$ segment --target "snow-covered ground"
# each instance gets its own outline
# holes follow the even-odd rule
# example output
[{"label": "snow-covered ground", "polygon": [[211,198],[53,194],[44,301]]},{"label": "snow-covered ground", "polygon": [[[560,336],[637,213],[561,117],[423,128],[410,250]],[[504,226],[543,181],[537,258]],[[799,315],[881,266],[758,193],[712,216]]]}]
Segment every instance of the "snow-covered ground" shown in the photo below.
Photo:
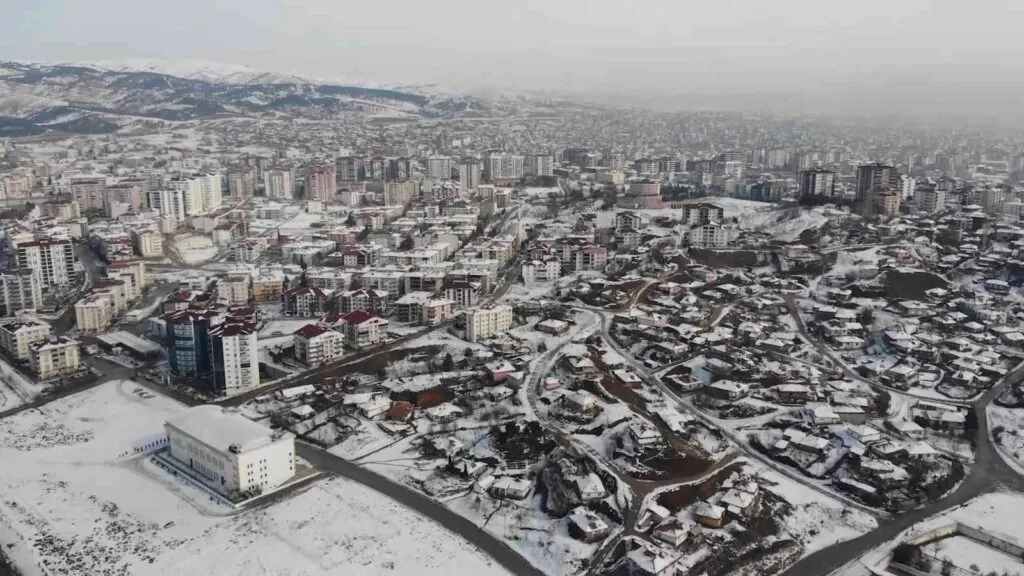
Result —
[{"label": "snow-covered ground", "polygon": [[162,396],[137,394],[135,382],[111,382],[0,421],[0,541],[14,544],[5,550],[26,575],[128,575],[216,574],[220,576],[383,574],[507,574],[464,540],[378,493],[341,478],[324,481],[265,508],[231,516],[206,516],[163,484],[141,470],[140,461],[118,458],[161,435],[163,422],[184,407]]},{"label": "snow-covered ground", "polygon": [[[897,544],[954,522],[959,522],[1000,535],[1020,538],[1020,511],[1024,509],[1024,495],[1004,492],[996,492],[977,497],[960,506],[915,525],[880,547],[870,551],[855,561],[832,573],[832,576],[868,576],[872,573],[866,566],[875,566],[889,558],[892,550]],[[1000,559],[1000,555],[987,547],[978,548],[958,545],[953,539],[940,548],[939,556],[948,555],[958,567],[968,571],[973,563],[983,568],[989,562]],[[1024,575],[1024,565],[1018,564],[1017,572]],[[934,546],[930,545],[925,548],[925,553],[932,553]]]},{"label": "snow-covered ground", "polygon": [[1014,409],[997,406],[993,404],[988,407],[988,416],[989,424],[993,432],[993,439],[998,450],[1004,457],[1020,474],[1024,475],[1024,409]]},{"label": "snow-covered ground", "polygon": [[5,360],[0,357],[0,411],[12,409],[34,400],[47,388],[33,381],[17,370]]},{"label": "snow-covered ground", "polygon": [[180,235],[175,237],[174,243],[177,250],[183,260],[189,264],[197,264],[211,259],[216,256],[219,251],[218,247],[213,245],[213,241],[209,236],[201,235]]},{"label": "snow-covered ground", "polygon": [[824,496],[766,467],[757,474],[765,481],[766,489],[783,498],[793,506],[793,512],[781,522],[792,537],[804,545],[804,556],[837,543],[855,538],[877,528],[877,520],[866,512],[846,506],[841,502]]}]

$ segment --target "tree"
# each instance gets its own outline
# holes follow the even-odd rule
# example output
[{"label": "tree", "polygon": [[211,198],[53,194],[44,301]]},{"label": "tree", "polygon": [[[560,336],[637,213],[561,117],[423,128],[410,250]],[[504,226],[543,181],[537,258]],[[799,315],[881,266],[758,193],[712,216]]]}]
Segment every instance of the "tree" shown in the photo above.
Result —
[{"label": "tree", "polygon": [[454,370],[454,360],[451,354],[447,353],[443,358],[441,368],[442,366],[442,370],[448,372]]},{"label": "tree", "polygon": [[346,227],[347,226],[352,227],[356,226],[356,220],[353,212],[350,212],[345,222]]},{"label": "tree", "polygon": [[404,251],[412,250],[415,246],[415,240],[410,236],[406,236],[399,245],[399,250]]},{"label": "tree", "polygon": [[874,316],[874,312],[869,308],[861,308],[857,314],[857,320],[862,326],[866,327],[870,326],[873,322]]},{"label": "tree", "polygon": [[466,347],[464,351],[464,356],[468,358],[469,358],[474,356],[474,352],[472,348],[470,347]]},{"label": "tree", "polygon": [[883,390],[876,395],[874,399],[874,402],[876,413],[880,415],[887,415],[891,404],[891,396],[888,392]]},{"label": "tree", "polygon": [[543,340],[538,344],[537,348],[537,352],[539,353],[543,353],[547,351],[548,349],[546,344]]},{"label": "tree", "polygon": [[941,572],[941,576],[952,576],[954,567],[952,561],[948,558],[944,558],[942,562]]},{"label": "tree", "polygon": [[372,231],[371,227],[368,225],[358,234],[357,239],[360,241],[364,241],[368,238]]}]

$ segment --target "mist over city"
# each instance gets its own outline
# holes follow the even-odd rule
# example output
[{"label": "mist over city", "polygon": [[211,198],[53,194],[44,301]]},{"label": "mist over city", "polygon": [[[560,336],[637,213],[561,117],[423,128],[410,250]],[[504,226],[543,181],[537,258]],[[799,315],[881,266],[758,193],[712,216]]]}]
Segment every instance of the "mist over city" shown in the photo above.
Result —
[{"label": "mist over city", "polygon": [[349,2],[7,0],[0,23],[0,576],[757,576],[1024,576],[1024,111],[1023,5],[1005,1],[717,2]]}]

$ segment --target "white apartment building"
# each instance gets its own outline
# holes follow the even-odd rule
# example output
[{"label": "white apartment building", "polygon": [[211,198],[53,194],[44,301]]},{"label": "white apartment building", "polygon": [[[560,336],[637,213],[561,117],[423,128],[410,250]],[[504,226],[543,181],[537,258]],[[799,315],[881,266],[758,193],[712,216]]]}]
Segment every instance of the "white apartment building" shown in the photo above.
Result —
[{"label": "white apartment building", "polygon": [[419,182],[414,180],[403,180],[405,181],[389,182],[384,183],[383,194],[385,206],[403,206],[411,202],[419,197]]},{"label": "white apartment building", "polygon": [[51,325],[36,321],[16,321],[0,325],[0,346],[14,357],[20,360],[30,359],[30,346],[35,342],[48,338],[51,333]]},{"label": "white apartment building", "polygon": [[366,311],[358,310],[341,317],[344,327],[346,345],[355,349],[362,349],[380,343],[386,339],[389,324],[388,320]]},{"label": "white apartment building", "polygon": [[552,155],[537,154],[526,157],[524,169],[525,175],[537,177],[546,176],[553,176],[553,170],[554,164]]},{"label": "white apartment building", "polygon": [[270,169],[265,174],[265,194],[268,198],[281,199],[291,199],[294,195],[294,178],[291,170],[279,169]]},{"label": "white apartment building", "polygon": [[336,168],[334,164],[318,164],[314,163],[307,166],[306,170],[305,189],[305,198],[308,199],[325,201],[334,201],[336,193]]},{"label": "white apartment building", "polygon": [[163,256],[163,235],[154,229],[138,229],[131,231],[132,240],[136,253],[145,258],[150,257]]},{"label": "white apartment building", "polygon": [[446,156],[433,156],[427,159],[427,177],[431,179],[451,179],[452,163],[450,158]]},{"label": "white apartment building", "polygon": [[915,201],[918,211],[927,214],[932,214],[944,211],[947,197],[947,191],[938,189],[928,189],[926,190],[919,190],[915,192]]},{"label": "white apartment building", "polygon": [[590,245],[582,247],[573,254],[574,271],[603,271],[607,265],[608,259],[607,249],[603,246]]},{"label": "white apartment building", "polygon": [[459,163],[459,182],[461,190],[472,190],[479,186],[481,181],[481,166],[479,162],[475,160],[466,161]]},{"label": "white apartment building", "polygon": [[322,364],[329,363],[335,359],[340,358],[344,353],[345,336],[341,333],[319,324],[309,324],[294,332],[294,350],[296,358],[308,366],[318,366]]},{"label": "white apartment building", "polygon": [[162,189],[150,190],[147,195],[150,208],[159,213],[170,218],[173,218],[176,223],[183,223],[186,218],[186,207],[185,194],[182,189],[169,189]]},{"label": "white apartment building", "polygon": [[276,432],[252,421],[239,414],[214,405],[204,405],[191,408],[168,420],[165,425],[170,451],[170,456],[205,480],[208,485],[222,494],[266,492],[285,483],[295,475],[294,436],[289,433]]},{"label": "white apartment building", "polygon": [[171,187],[182,191],[185,216],[199,215],[219,209],[223,202],[223,182],[220,174],[206,174],[199,173],[172,179],[170,183]]},{"label": "white apartment building", "polygon": [[491,181],[500,180],[518,180],[524,176],[525,172],[525,160],[523,156],[504,153],[493,153],[484,158],[483,177]]},{"label": "white apartment building", "polygon": [[256,387],[260,385],[257,333],[256,324],[230,320],[209,329],[211,371],[214,377],[215,392],[221,396],[230,396]]},{"label": "white apartment building", "polygon": [[466,315],[466,324],[467,340],[471,342],[477,342],[491,336],[505,332],[511,328],[513,316],[512,307],[508,305],[495,305],[468,311]]},{"label": "white apartment building", "polygon": [[524,284],[530,286],[540,283],[555,280],[561,276],[561,264],[558,258],[547,258],[543,260],[534,260],[523,264],[521,271]]},{"label": "white apartment building", "polygon": [[70,240],[43,239],[34,241],[17,243],[17,268],[31,270],[43,286],[64,286],[69,284],[74,276],[75,266],[73,247]]},{"label": "white apartment building", "polygon": [[67,374],[78,372],[81,366],[80,345],[77,341],[62,336],[49,338],[35,342],[31,345],[29,358],[31,370],[38,380],[47,380]]},{"label": "white apartment building", "polygon": [[220,279],[217,284],[217,295],[219,299],[223,300],[229,305],[243,305],[248,303],[250,298],[250,293],[251,277],[247,275],[240,275],[236,276],[230,276]]},{"label": "white apartment building", "polygon": [[5,308],[5,314],[9,316],[20,310],[39,308],[43,302],[41,279],[29,269],[16,270],[0,272],[0,304]]},{"label": "white apartment building", "polygon": [[257,177],[257,170],[255,166],[242,166],[235,167],[228,171],[227,177],[228,185],[228,190],[231,197],[236,200],[247,198],[251,198],[255,193]]},{"label": "white apartment building", "polygon": [[106,331],[110,327],[114,315],[115,305],[113,296],[104,292],[87,296],[75,303],[76,325],[80,331],[87,333],[97,333]]},{"label": "white apartment building", "polygon": [[729,243],[730,236],[729,230],[720,224],[713,222],[711,223],[695,226],[690,229],[689,240],[690,245],[696,247],[719,248],[726,247]]}]

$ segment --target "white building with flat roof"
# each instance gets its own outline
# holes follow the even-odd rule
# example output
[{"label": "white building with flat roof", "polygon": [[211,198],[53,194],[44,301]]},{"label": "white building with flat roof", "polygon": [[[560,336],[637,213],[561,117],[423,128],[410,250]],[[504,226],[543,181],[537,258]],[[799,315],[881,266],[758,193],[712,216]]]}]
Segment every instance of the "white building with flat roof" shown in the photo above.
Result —
[{"label": "white building with flat roof", "polygon": [[466,326],[467,340],[471,342],[477,342],[493,335],[508,331],[511,327],[513,316],[512,306],[507,305],[496,305],[468,311],[466,317]]},{"label": "white building with flat roof", "polygon": [[295,475],[294,437],[291,433],[275,431],[249,420],[236,412],[213,405],[203,405],[191,408],[167,421],[165,425],[171,457],[206,481],[208,485],[223,494],[265,492],[284,484]]}]

